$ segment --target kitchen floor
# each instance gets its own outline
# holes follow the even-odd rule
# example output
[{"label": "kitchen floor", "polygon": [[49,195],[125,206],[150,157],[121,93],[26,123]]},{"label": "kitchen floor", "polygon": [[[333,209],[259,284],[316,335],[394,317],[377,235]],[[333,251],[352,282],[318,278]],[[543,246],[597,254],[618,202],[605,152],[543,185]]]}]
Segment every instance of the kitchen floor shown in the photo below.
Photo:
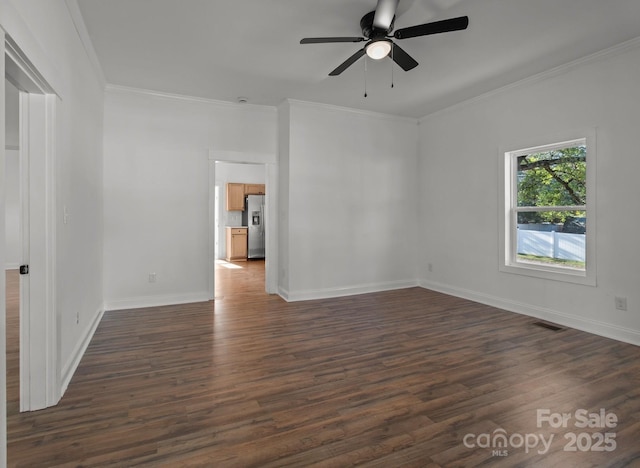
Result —
[{"label": "kitchen floor", "polygon": [[229,299],[237,295],[257,294],[258,295],[266,294],[265,289],[265,259],[252,259],[247,261],[233,262],[229,262],[221,259],[216,261],[215,290],[215,300]]}]

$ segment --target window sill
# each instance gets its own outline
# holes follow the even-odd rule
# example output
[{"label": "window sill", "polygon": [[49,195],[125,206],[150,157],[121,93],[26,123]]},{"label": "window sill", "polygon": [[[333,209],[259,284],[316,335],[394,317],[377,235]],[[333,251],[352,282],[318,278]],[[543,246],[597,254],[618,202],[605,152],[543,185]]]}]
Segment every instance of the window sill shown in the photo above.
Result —
[{"label": "window sill", "polygon": [[542,265],[515,263],[516,264],[500,265],[500,271],[506,273],[515,274],[543,279],[591,286],[596,286],[596,279],[595,274],[585,271],[559,267],[546,267]]}]

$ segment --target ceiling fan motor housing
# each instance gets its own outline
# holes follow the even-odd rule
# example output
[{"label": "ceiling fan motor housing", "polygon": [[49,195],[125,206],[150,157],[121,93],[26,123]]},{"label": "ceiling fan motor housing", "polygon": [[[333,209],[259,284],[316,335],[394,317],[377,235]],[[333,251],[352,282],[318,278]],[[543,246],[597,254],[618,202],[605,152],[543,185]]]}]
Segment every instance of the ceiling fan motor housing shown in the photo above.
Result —
[{"label": "ceiling fan motor housing", "polygon": [[395,19],[395,15],[387,31],[381,29],[375,28],[373,25],[375,15],[375,11],[372,11],[363,16],[360,22],[361,27],[363,36],[367,38],[372,40],[386,38],[390,34],[393,29]]}]

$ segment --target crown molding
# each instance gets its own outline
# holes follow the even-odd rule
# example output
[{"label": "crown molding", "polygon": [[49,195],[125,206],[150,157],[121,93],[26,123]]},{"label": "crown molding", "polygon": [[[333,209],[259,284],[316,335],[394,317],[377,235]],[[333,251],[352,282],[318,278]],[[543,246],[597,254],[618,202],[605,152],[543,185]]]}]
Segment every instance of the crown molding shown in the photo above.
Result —
[{"label": "crown molding", "polygon": [[107,84],[105,90],[107,92],[126,94],[130,94],[168,100],[197,103],[217,106],[237,110],[249,110],[260,111],[275,114],[278,109],[274,106],[261,105],[245,103],[239,103],[185,95],[169,93],[139,88],[123,86],[119,85]]},{"label": "crown molding", "polygon": [[585,65],[607,59],[624,53],[634,49],[640,47],[640,36],[602,50],[582,57],[536,74],[462,101],[445,108],[437,110],[418,119],[419,124],[441,114],[445,114],[467,106],[490,98],[508,91],[540,82],[550,78],[558,76]]},{"label": "crown molding", "polygon": [[359,109],[340,106],[329,104],[305,101],[287,98],[281,102],[278,108],[287,103],[291,106],[314,108],[337,112],[346,113],[384,120],[408,123],[418,124],[419,120],[412,117],[401,116]]},{"label": "crown molding", "polygon": [[92,43],[81,12],[77,2],[77,0],[64,0],[75,28],[87,56],[96,76],[98,79],[102,88],[106,87],[107,82],[101,65]]}]

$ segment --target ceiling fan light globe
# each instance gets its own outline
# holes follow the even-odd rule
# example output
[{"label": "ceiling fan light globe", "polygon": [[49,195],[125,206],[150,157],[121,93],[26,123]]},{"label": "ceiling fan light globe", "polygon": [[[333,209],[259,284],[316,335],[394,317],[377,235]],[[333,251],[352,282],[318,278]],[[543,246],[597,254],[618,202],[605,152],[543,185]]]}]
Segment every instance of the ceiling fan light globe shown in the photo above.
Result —
[{"label": "ceiling fan light globe", "polygon": [[371,59],[379,60],[389,55],[391,48],[391,42],[386,40],[380,40],[372,42],[366,46],[366,53]]}]

